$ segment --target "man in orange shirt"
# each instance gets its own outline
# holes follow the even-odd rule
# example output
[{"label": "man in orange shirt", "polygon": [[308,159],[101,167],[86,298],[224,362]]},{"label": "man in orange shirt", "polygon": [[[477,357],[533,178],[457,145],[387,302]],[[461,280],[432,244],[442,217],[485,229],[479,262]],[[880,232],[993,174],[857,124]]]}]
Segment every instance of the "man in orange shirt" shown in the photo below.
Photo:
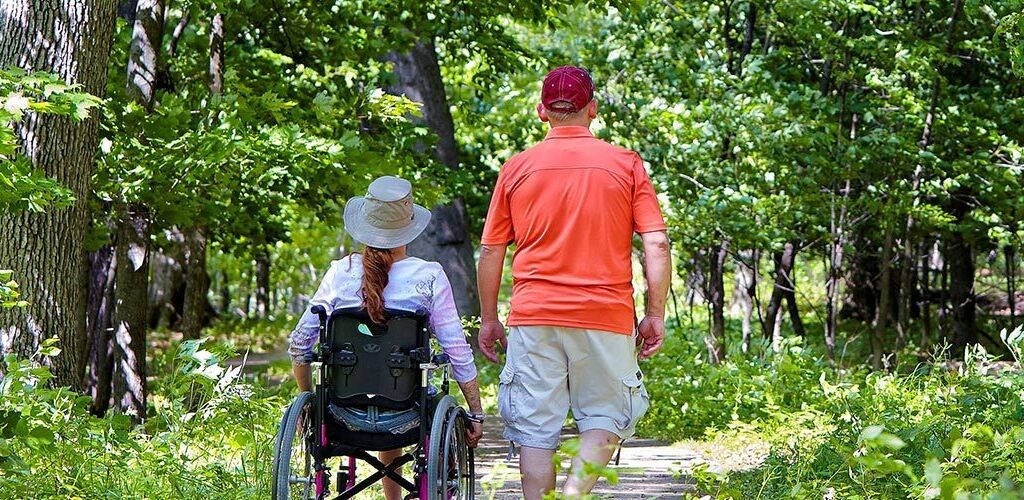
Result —
[{"label": "man in orange shirt", "polygon": [[[497,363],[496,343],[506,347],[506,362],[500,376],[499,410],[506,425],[505,438],[521,445],[520,466],[524,498],[538,499],[556,486],[552,460],[564,419],[570,409],[580,431],[581,445],[562,491],[570,497],[589,493],[597,478],[584,473],[583,463],[606,465],[619,441],[632,435],[637,421],[648,408],[648,397],[637,362],[636,346],[641,344],[640,358],[649,358],[660,348],[664,335],[664,308],[671,275],[670,249],[665,224],[652,186],[639,155],[592,137],[589,126],[598,113],[590,74],[582,68],[564,66],[551,71],[545,79],[537,115],[551,127],[544,141],[510,159],[502,168],[493,194],[484,229],[478,273],[482,318],[479,340],[482,354]],[[636,326],[632,281],[631,250],[633,233],[639,233],[643,242],[648,293],[645,318]],[[516,245],[512,266],[514,280],[508,338],[497,315],[497,299],[507,245]]]}]

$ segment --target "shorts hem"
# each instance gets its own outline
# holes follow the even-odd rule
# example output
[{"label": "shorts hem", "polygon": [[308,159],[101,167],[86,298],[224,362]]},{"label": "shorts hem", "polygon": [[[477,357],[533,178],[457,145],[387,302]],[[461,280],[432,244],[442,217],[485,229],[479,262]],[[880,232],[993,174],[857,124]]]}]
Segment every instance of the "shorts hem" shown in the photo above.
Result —
[{"label": "shorts hem", "polygon": [[559,440],[557,437],[553,439],[538,438],[526,435],[507,426],[503,433],[503,437],[508,440],[523,446],[540,449],[555,450],[558,448]]},{"label": "shorts hem", "polygon": [[621,429],[614,419],[609,417],[588,417],[582,420],[577,420],[577,427],[579,432],[582,433],[586,431],[599,429],[607,431],[617,435],[621,439],[627,439],[633,436],[635,432],[635,426],[625,429]]}]

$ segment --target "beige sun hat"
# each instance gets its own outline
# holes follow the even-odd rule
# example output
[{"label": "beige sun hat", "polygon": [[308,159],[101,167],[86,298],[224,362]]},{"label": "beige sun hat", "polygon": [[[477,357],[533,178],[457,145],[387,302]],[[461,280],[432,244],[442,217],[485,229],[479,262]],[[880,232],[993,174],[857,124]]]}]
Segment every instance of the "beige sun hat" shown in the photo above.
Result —
[{"label": "beige sun hat", "polygon": [[383,176],[375,180],[369,185],[367,195],[350,198],[344,208],[344,221],[346,231],[357,241],[371,247],[386,249],[401,247],[413,241],[427,226],[431,218],[431,212],[422,206],[413,203],[412,184],[407,180],[392,176]]}]

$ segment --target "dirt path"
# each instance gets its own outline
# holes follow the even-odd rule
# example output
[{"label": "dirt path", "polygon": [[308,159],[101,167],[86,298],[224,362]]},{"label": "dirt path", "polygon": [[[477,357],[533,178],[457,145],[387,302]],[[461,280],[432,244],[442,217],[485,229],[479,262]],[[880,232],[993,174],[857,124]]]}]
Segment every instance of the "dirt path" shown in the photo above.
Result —
[{"label": "dirt path", "polygon": [[[611,466],[618,474],[618,485],[612,485],[602,478],[593,492],[598,497],[619,499],[678,498],[684,493],[693,491],[692,483],[687,476],[678,474],[687,472],[702,457],[695,451],[648,439],[630,439],[623,446],[619,466]],[[501,437],[503,427],[499,417],[491,416],[485,424],[485,436],[476,454],[476,469],[478,481],[477,498],[516,499],[521,497],[518,470],[518,458],[508,461],[508,442]],[[563,439],[575,437],[575,429],[567,428],[563,430]],[[564,472],[559,475],[558,484],[563,484],[565,476]],[[562,465],[563,470],[569,465],[566,460]]]}]

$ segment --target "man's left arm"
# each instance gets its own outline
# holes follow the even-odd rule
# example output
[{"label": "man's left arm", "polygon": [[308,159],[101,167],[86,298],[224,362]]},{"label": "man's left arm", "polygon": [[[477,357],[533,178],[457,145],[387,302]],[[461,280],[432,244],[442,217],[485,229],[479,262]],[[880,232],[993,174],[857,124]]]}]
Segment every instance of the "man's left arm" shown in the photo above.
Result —
[{"label": "man's left arm", "polygon": [[666,231],[654,231],[640,234],[643,244],[648,296],[646,302],[646,311],[645,316],[638,327],[640,337],[643,343],[640,353],[642,359],[649,358],[655,354],[663,342],[665,331],[664,321],[666,301],[671,281],[672,266],[671,259],[671,247]]},{"label": "man's left arm", "polygon": [[640,358],[650,358],[659,349],[663,341],[665,332],[664,321],[666,300],[671,282],[672,269],[671,258],[671,248],[664,219],[659,206],[656,194],[639,155],[635,155],[633,166],[633,230],[640,234],[643,243],[648,293],[645,316],[638,326],[639,337],[642,342]]}]

